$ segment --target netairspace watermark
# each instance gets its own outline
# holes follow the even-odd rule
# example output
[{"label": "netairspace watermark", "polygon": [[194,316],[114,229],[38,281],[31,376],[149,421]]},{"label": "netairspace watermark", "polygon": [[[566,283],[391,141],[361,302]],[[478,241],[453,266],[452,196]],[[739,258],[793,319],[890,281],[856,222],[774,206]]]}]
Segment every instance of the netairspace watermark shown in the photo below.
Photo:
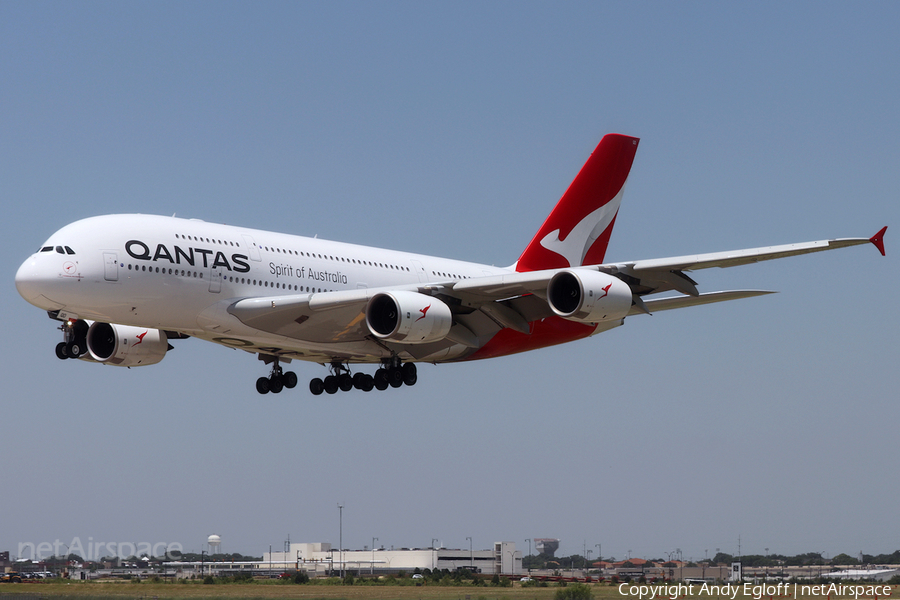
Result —
[{"label": "netairspace watermark", "polygon": [[736,600],[739,594],[744,598],[759,600],[781,597],[786,598],[815,597],[836,597],[857,599],[890,596],[892,585],[878,585],[844,584],[836,583],[811,585],[794,583],[765,584],[739,583],[689,585],[683,584],[633,585],[624,582],[618,586],[619,595],[637,600],[677,600],[681,598],[695,596],[711,596]]},{"label": "netairspace watermark", "polygon": [[177,560],[183,551],[182,545],[177,542],[112,542],[94,541],[93,537],[89,537],[86,545],[79,537],[74,537],[68,545],[57,538],[54,542],[19,542],[17,554],[20,559],[31,560],[36,563],[54,556],[67,556],[71,554],[77,555],[86,561],[99,561],[104,558],[115,558],[120,561],[131,556],[164,557],[169,560]]}]

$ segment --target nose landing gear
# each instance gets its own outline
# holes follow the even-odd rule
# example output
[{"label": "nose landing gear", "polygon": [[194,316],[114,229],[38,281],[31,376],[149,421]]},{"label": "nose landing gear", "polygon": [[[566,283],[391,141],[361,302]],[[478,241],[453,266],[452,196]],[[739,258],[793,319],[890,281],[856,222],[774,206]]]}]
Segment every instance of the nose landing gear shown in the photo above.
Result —
[{"label": "nose landing gear", "polygon": [[88,352],[86,340],[88,327],[87,323],[82,320],[70,320],[64,322],[59,328],[63,333],[64,341],[56,345],[55,352],[57,357],[62,360],[73,358],[77,359]]}]

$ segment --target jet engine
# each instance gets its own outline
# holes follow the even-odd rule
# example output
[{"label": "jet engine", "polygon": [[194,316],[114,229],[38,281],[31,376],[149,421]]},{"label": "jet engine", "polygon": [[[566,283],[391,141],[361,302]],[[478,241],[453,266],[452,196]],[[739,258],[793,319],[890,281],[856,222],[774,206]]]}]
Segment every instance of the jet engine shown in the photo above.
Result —
[{"label": "jet engine", "polygon": [[166,334],[161,330],[94,322],[88,330],[86,340],[88,352],[94,360],[108,365],[129,367],[155,364],[161,361],[169,348]]},{"label": "jet engine", "polygon": [[624,318],[632,307],[632,293],[630,287],[619,279],[597,271],[574,269],[560,271],[553,276],[548,284],[547,297],[551,308],[556,315],[567,319],[587,323],[595,323],[618,320]]},{"label": "jet engine", "polygon": [[381,339],[412,344],[421,344],[442,340],[448,333],[452,325],[452,316],[449,306],[437,298],[410,291],[380,292],[370,299],[366,307],[366,324],[371,333]]}]

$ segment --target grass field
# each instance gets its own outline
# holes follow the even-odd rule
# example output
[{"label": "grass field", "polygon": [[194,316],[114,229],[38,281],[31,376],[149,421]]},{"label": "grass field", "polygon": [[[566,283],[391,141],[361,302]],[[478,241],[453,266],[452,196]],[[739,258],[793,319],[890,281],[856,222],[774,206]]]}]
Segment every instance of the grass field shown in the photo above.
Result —
[{"label": "grass field", "polygon": [[[263,582],[217,585],[107,581],[101,582],[75,582],[57,581],[47,582],[0,585],[0,597],[6,600],[47,598],[56,600],[94,598],[165,599],[169,600],[186,599],[195,600],[228,598],[255,599],[292,598],[334,600],[552,600],[561,588],[554,585],[547,587],[485,587],[428,585],[424,586],[378,586],[298,585]],[[748,595],[743,588],[735,596],[700,593],[699,588],[677,588],[671,583],[655,600],[780,600],[786,600],[791,597],[830,600],[846,598],[857,600],[883,600],[887,598],[900,598],[900,586],[891,586],[891,595],[866,595],[865,590],[842,589],[837,593],[828,593],[826,588],[806,589],[817,593],[802,593],[802,588],[796,588],[797,595],[774,594],[772,589],[748,588]],[[623,589],[609,584],[595,584],[590,586],[594,600],[650,600],[649,594],[641,595],[636,587]],[[880,591],[884,591],[883,584],[879,584]]]}]

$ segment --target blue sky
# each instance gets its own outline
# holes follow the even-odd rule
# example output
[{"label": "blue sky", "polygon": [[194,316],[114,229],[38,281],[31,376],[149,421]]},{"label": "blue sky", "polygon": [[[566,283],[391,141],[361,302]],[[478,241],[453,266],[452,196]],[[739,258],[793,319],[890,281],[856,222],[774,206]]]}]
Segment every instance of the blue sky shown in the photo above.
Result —
[{"label": "blue sky", "polygon": [[[480,363],[421,367],[417,386],[381,393],[312,397],[302,390],[260,397],[252,385],[267,370],[251,355],[187,339],[157,366],[125,370],[54,358],[55,324],[17,295],[14,271],[54,230],[80,217],[119,212],[163,213],[508,266],[515,260],[604,133],[619,132],[642,138],[606,259],[632,260],[871,234],[898,221],[900,138],[897,3],[474,3],[0,2],[0,189],[7,260],[0,266],[7,331],[3,351],[2,453],[12,478],[3,478],[0,550],[55,540],[177,542],[198,552],[211,532],[223,536],[223,551],[260,554],[285,540],[338,542],[338,503],[344,503],[344,546],[428,547],[434,537],[449,547],[487,547],[494,541],[558,536],[564,556],[602,543],[603,556],[656,558],[679,547],[687,558],[722,552],[770,552],[881,553],[900,548],[889,522],[900,486],[896,473],[898,245],[888,230],[886,259],[868,246],[733,269],[695,272],[701,289],[772,288],[778,295],[628,319],[624,327],[571,345]],[[323,367],[294,363],[301,381],[323,374]]]}]

